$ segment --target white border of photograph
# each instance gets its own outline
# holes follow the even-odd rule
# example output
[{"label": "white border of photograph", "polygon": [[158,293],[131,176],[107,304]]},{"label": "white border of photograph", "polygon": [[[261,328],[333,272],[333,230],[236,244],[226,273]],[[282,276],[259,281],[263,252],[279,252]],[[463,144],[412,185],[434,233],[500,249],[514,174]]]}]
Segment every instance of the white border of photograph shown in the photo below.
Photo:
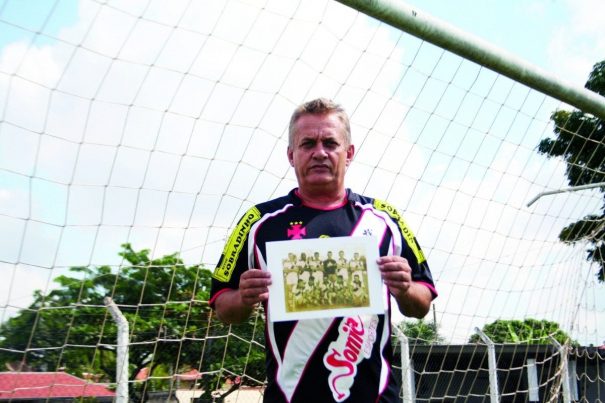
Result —
[{"label": "white border of photograph", "polygon": [[[347,316],[366,314],[383,314],[385,310],[385,303],[383,295],[383,285],[377,263],[378,255],[377,241],[374,237],[366,236],[348,236],[346,237],[337,237],[268,242],[266,246],[267,262],[268,269],[272,275],[272,284],[269,288],[268,313],[268,320],[272,322],[292,320]],[[305,310],[287,310],[284,269],[284,262],[288,257],[293,252],[297,257],[304,253],[308,255],[317,252],[325,259],[328,251],[332,252],[334,260],[338,260],[338,253],[341,249],[349,259],[355,252],[365,257],[367,276],[367,289],[369,296],[369,304],[365,306],[358,306]]]}]

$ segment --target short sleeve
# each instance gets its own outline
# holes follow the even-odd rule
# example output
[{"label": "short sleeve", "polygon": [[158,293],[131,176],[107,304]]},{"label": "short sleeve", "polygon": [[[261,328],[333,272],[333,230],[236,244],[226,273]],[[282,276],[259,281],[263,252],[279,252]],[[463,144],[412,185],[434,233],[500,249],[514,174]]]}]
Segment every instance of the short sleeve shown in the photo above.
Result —
[{"label": "short sleeve", "polygon": [[229,237],[226,243],[218,263],[213,273],[212,278],[211,293],[209,302],[212,307],[217,296],[225,289],[237,289],[239,286],[239,278],[244,271],[248,269],[248,246],[250,230],[254,223],[262,217],[257,207],[253,207],[246,212],[241,218]]},{"label": "short sleeve", "polygon": [[412,280],[423,283],[429,288],[434,298],[437,296],[437,293],[429,266],[425,256],[413,232],[409,227],[397,209],[390,204],[384,201],[376,199],[374,202],[374,207],[379,210],[386,212],[393,221],[397,224],[397,228],[403,240],[403,244],[401,250],[401,256],[405,258],[409,263],[412,270]]}]

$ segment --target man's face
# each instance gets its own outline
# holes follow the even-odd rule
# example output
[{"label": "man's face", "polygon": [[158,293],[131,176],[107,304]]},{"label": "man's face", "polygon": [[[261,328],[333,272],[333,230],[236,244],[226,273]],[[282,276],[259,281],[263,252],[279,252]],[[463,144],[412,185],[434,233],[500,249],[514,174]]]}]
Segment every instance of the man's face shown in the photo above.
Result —
[{"label": "man's face", "polygon": [[319,190],[336,191],[344,189],[344,178],[346,169],[354,155],[354,146],[346,143],[345,127],[335,113],[317,115],[309,114],[300,117],[294,126],[294,133],[293,144],[288,147],[288,158],[295,171],[299,186],[302,191],[315,191]]}]

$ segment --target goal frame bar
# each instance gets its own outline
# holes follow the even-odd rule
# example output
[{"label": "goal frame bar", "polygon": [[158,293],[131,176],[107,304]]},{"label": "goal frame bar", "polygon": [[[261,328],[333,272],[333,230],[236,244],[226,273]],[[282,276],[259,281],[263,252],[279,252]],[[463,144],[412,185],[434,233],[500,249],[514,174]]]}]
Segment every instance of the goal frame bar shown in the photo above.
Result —
[{"label": "goal frame bar", "polygon": [[445,22],[411,7],[399,0],[335,0],[343,4],[425,41],[431,43],[487,68],[495,72],[519,82],[533,89],[564,102],[584,112],[605,120],[605,98],[594,92],[570,84],[542,69],[525,61],[511,53],[496,47],[481,39],[465,32]]}]

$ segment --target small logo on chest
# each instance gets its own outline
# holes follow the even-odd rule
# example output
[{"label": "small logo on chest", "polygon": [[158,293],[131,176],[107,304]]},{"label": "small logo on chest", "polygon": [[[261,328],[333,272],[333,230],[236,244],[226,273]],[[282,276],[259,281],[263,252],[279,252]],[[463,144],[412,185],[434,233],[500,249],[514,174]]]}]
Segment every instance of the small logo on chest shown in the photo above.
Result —
[{"label": "small logo on chest", "polygon": [[297,239],[302,239],[305,235],[306,237],[306,228],[303,227],[303,222],[301,221],[296,221],[294,222],[290,222],[290,228],[287,229],[287,237],[292,240]]}]

